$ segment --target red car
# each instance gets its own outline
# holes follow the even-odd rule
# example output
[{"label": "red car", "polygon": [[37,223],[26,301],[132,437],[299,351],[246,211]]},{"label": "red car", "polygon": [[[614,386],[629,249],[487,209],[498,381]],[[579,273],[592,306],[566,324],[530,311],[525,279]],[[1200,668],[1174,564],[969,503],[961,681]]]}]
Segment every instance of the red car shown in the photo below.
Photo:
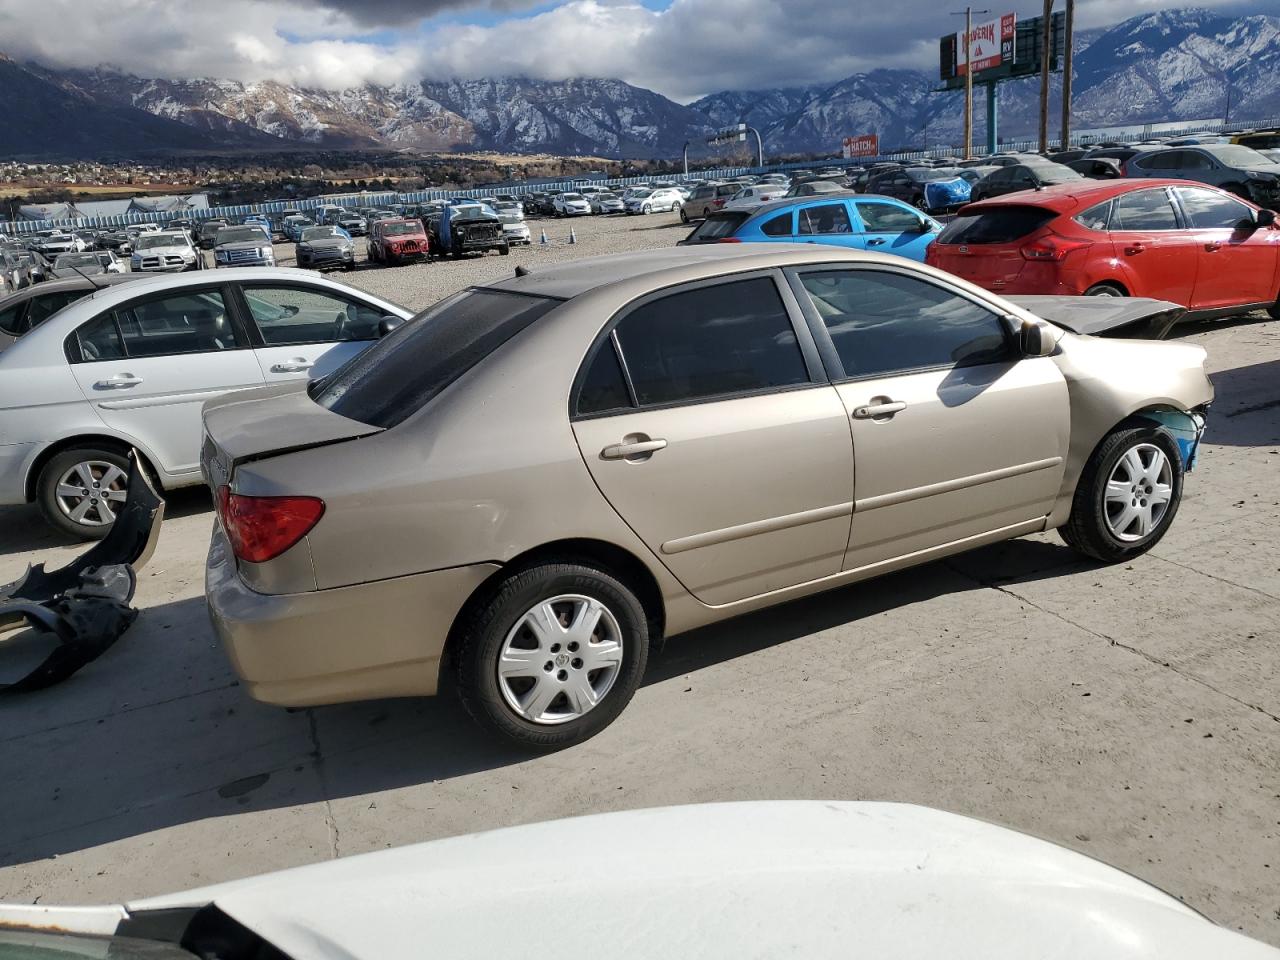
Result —
[{"label": "red car", "polygon": [[375,221],[369,226],[367,257],[370,262],[385,265],[397,265],[417,260],[431,261],[432,257],[428,238],[421,220],[414,218],[388,218]]},{"label": "red car", "polygon": [[927,249],[926,262],[992,291],[1003,294],[1138,296],[1170,301],[1186,306],[1193,317],[1223,316],[1265,307],[1280,320],[1280,231],[1274,211],[1265,210],[1220,189],[1186,181],[1145,179],[1077,182],[1007,195],[967,205]]}]

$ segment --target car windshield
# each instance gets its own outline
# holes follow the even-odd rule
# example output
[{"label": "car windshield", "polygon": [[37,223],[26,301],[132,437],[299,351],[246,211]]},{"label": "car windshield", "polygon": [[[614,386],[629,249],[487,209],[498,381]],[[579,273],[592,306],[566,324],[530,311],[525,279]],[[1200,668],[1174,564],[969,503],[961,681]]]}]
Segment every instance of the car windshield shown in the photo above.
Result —
[{"label": "car windshield", "polygon": [[265,243],[266,239],[262,232],[256,228],[244,227],[225,228],[217,233],[216,240],[218,245],[240,242],[254,242]]},{"label": "car windshield", "polygon": [[917,182],[925,182],[954,179],[960,176],[959,170],[954,168],[941,167],[937,168],[920,168],[907,171],[908,177]]},{"label": "car windshield", "polygon": [[413,223],[391,223],[383,225],[381,231],[384,236],[397,236],[421,234],[422,228],[419,224]]},{"label": "car windshield", "polygon": [[331,238],[340,238],[343,236],[337,232],[336,228],[329,226],[319,226],[305,229],[301,235],[302,242],[306,242],[326,239]]},{"label": "car windshield", "polygon": [[490,212],[489,208],[477,205],[471,206],[454,207],[453,212],[453,219],[458,221],[476,219],[483,219],[495,215]]},{"label": "car windshield", "polygon": [[366,424],[388,428],[407,418],[508,340],[563,302],[558,299],[479,288],[466,290],[428,309],[322,380],[312,384],[311,395],[317,403],[335,413]]},{"label": "car windshield", "polygon": [[[135,249],[140,250],[177,246],[184,246],[185,242],[183,238],[174,235],[158,234],[140,234],[135,244]],[[223,235],[219,234],[220,240]]]},{"label": "car windshield", "polygon": [[644,198],[652,195],[653,191],[648,189],[633,189],[631,192],[631,196],[635,198]]},{"label": "car windshield", "polygon": [[72,267],[80,267],[87,266],[96,267],[100,265],[99,260],[97,255],[92,253],[77,253],[73,254],[64,254],[59,256],[55,262],[55,269],[64,269]]},{"label": "car windshield", "polygon": [[582,195],[577,193],[566,193],[562,195],[562,199],[568,201],[577,201],[583,199]]},{"label": "car windshield", "polygon": [[1241,145],[1226,145],[1213,147],[1209,152],[1224,165],[1237,168],[1246,169],[1268,168],[1275,166],[1274,162],[1255,149]]},{"label": "car windshield", "polygon": [[1084,179],[1081,173],[1065,165],[1052,163],[1037,165],[1035,170],[1036,174],[1042,181],[1057,182]]}]

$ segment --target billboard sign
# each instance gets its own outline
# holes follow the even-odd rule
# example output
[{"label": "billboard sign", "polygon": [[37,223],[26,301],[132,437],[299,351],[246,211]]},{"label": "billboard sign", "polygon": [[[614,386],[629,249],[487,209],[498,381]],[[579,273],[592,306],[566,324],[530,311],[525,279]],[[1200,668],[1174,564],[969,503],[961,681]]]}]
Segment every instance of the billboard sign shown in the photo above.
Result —
[{"label": "billboard sign", "polygon": [[842,154],[844,159],[874,157],[879,155],[878,134],[869,134],[857,136],[845,137],[842,142]]},{"label": "billboard sign", "polygon": [[973,25],[966,45],[962,33],[956,35],[956,74],[962,76],[968,71],[971,62],[975,76],[982,71],[1013,62],[1015,58],[1016,14],[1007,14],[995,19]]}]

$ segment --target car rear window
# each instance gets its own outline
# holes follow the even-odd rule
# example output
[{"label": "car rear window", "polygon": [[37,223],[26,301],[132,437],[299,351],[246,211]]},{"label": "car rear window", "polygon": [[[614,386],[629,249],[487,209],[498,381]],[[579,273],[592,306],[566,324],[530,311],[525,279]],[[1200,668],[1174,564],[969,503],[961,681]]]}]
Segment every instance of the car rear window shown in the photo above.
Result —
[{"label": "car rear window", "polygon": [[1014,242],[1026,236],[1057,216],[1056,212],[1037,207],[1003,206],[997,209],[978,211],[957,217],[943,229],[938,238],[938,243],[993,244]]},{"label": "car rear window", "polygon": [[308,390],[315,401],[338,415],[377,427],[391,428],[416,412],[485,357],[563,302],[559,299],[487,289],[471,289],[462,292],[421,313],[323,379],[314,382]]},{"label": "car rear window", "polygon": [[741,224],[746,220],[749,214],[735,211],[709,214],[686,239],[693,242],[712,242],[732,235]]}]

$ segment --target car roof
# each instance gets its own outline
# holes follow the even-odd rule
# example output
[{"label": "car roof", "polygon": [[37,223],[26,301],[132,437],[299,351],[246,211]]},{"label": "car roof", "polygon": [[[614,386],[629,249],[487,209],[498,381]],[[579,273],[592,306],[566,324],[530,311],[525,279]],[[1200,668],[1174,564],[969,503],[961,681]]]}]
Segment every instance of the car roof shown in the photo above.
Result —
[{"label": "car roof", "polygon": [[[525,274],[480,286],[485,288],[568,300],[595,289],[643,277],[657,278],[663,273],[684,274],[692,267],[701,267],[707,278],[718,276],[731,265],[734,270],[761,269],[793,263],[813,262],[815,254],[815,246],[777,243],[753,243],[744,245],[712,244],[657,249],[648,251],[613,254],[577,260],[549,267],[534,267]],[[825,245],[821,253],[831,259],[853,259],[894,263],[895,258]]]},{"label": "car roof", "polygon": [[1160,178],[1101,180],[1076,180],[1044,187],[1038,190],[1026,190],[974,202],[962,209],[967,212],[1006,206],[1038,206],[1062,212],[1093,205],[1116,196],[1137,190],[1168,186],[1194,187],[1201,188],[1207,185],[1191,181]]},{"label": "car roof", "polygon": [[91,278],[76,276],[65,278],[50,279],[15,292],[0,300],[0,311],[16,303],[42,296],[66,291],[97,290],[124,282],[136,282],[157,279],[157,274],[125,273],[123,274],[105,274],[95,275]]}]

